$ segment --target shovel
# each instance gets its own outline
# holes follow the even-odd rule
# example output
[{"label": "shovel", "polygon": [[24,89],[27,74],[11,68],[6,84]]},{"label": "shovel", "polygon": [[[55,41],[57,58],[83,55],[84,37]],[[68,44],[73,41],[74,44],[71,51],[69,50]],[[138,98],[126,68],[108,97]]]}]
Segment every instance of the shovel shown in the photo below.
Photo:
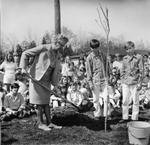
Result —
[{"label": "shovel", "polygon": [[26,73],[25,75],[29,78],[35,83],[44,88],[52,94],[59,98],[61,98],[63,101],[68,103],[75,107],[78,111],[79,112],[81,112],[81,109],[77,106],[71,102],[61,96],[54,91],[53,90],[49,90],[51,89],[49,88],[40,82],[33,78],[30,74]]}]

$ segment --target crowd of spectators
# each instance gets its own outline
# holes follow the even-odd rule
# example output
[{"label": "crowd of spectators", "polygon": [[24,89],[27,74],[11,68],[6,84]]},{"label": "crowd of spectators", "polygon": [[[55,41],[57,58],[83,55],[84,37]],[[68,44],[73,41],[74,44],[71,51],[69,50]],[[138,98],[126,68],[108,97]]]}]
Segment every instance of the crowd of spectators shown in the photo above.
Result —
[{"label": "crowd of spectators", "polygon": [[[21,74],[17,65],[14,61],[12,53],[9,53],[4,61],[0,66],[0,69],[4,74],[3,82],[0,82],[0,109],[1,119],[5,119],[9,118],[13,116],[22,118],[23,117],[31,115],[36,113],[36,105],[29,104],[29,79]],[[74,104],[84,110],[94,110],[93,105],[91,104],[93,97],[92,92],[88,83],[87,78],[86,61],[85,57],[79,57],[77,64],[72,60],[70,56],[66,56],[62,62],[61,78],[59,82],[58,89],[54,88],[52,89],[64,98],[63,100],[54,95],[49,96],[51,97],[49,104],[52,108],[62,106],[67,106],[66,102],[64,101],[66,99]],[[121,79],[122,61],[123,57],[119,53],[112,57],[111,56],[112,60],[108,63],[110,63],[108,84],[109,100],[109,105],[111,109],[120,108],[122,107],[122,90]],[[141,77],[142,78],[138,85],[138,93],[139,97],[140,109],[150,108],[150,55],[143,55],[142,60],[143,65]],[[103,108],[104,101],[101,97],[101,105]],[[32,64],[32,61],[29,65],[29,69]],[[131,99],[130,105],[133,103]]]}]

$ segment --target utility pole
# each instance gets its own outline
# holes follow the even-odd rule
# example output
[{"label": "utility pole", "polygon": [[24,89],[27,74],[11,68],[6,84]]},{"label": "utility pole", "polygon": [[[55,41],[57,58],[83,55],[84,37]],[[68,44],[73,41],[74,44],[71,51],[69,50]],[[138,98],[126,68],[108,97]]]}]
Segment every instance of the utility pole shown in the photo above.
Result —
[{"label": "utility pole", "polygon": [[54,0],[55,16],[55,33],[56,35],[61,33],[61,18],[60,5],[60,0]]},{"label": "utility pole", "polygon": [[2,1],[0,0],[0,52],[2,48],[1,49],[2,45],[1,38],[2,40],[1,35],[2,32],[1,31],[1,24],[2,26],[1,18],[2,20],[1,15],[2,11],[2,7],[1,4],[2,6]]}]

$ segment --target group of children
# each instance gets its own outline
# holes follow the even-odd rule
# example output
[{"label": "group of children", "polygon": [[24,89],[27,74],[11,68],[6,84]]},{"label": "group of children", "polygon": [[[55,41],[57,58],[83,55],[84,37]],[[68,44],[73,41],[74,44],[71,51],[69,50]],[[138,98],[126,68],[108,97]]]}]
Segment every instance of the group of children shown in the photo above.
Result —
[{"label": "group of children", "polygon": [[[57,90],[54,89],[56,88],[52,89],[57,92],[56,93],[60,94],[64,99],[61,99],[54,95],[52,95],[50,101],[51,99],[51,105],[53,108],[61,106],[66,106],[71,105],[67,102],[70,102],[74,104],[76,106],[82,111],[87,111],[93,109],[93,104],[90,100],[91,96],[92,98],[90,91],[86,82],[85,81],[79,81],[78,77],[76,76],[75,76],[71,79],[67,76],[62,76],[62,77],[58,86]],[[65,101],[66,100],[68,101]]]},{"label": "group of children", "polygon": [[[85,111],[94,110],[92,100],[92,94],[88,84],[86,80],[86,74],[85,63],[83,59],[80,60],[80,64],[77,68],[73,64],[73,62],[69,70],[67,64],[65,67],[65,71],[63,68],[62,76],[59,83],[58,87],[53,89],[57,94],[61,95],[62,99],[54,95],[51,95],[50,104],[51,107],[53,108],[61,106],[66,106],[70,104],[65,101],[66,100],[72,103],[83,111]],[[10,86],[10,90],[9,92],[3,88],[3,84],[4,83],[0,82],[0,119],[3,120],[8,120],[14,117],[18,117],[20,118],[31,115],[36,113],[36,105],[29,104],[29,100],[28,79],[19,72],[16,72],[16,81]],[[121,107],[122,97],[122,91],[120,78],[120,74],[117,68],[113,67],[110,74],[109,80],[109,84],[108,88],[109,92],[109,103],[111,108],[119,108]],[[142,83],[138,91],[140,107],[142,109],[149,108],[150,106],[150,90],[148,84],[149,83]],[[99,98],[101,99],[101,105],[103,105],[103,98]]]},{"label": "group of children", "polygon": [[[120,108],[122,103],[122,92],[120,76],[119,75],[116,68],[114,68],[113,67],[112,72],[110,76],[110,81],[109,85],[110,83],[109,91],[110,103],[113,108]],[[140,96],[139,97],[139,101],[140,109],[142,109],[142,110],[150,108],[150,90],[149,79],[147,75],[145,75],[143,79],[139,85],[138,86],[137,90],[138,90],[136,95]],[[130,106],[132,106],[132,101],[131,99]],[[145,80],[146,78],[146,82]]]},{"label": "group of children", "polygon": [[[65,61],[62,65],[62,73],[61,71],[62,76],[59,83],[57,90],[57,94],[58,93],[68,101],[69,101],[75,105],[82,108],[85,108],[86,105],[92,106],[91,102],[90,103],[90,98],[92,97],[91,93],[86,80],[86,74],[85,63],[84,58],[80,58],[78,63],[77,66],[75,65],[73,61],[72,62],[69,56],[66,56]],[[64,106],[68,105],[68,102],[67,104],[63,101],[57,97],[53,95],[52,97],[51,95],[51,103],[53,107]],[[54,89],[55,91],[55,88]],[[88,108],[87,109],[88,111]]]},{"label": "group of children", "polygon": [[21,73],[17,73],[16,71],[16,81],[10,85],[10,91],[4,89],[3,84],[4,83],[0,82],[0,120],[10,120],[14,118],[14,117],[21,118],[29,116],[36,113],[36,106],[33,105],[29,103],[29,99],[28,97],[29,93],[28,88],[28,81]]},{"label": "group of children", "polygon": [[[91,91],[87,81],[86,74],[85,60],[82,58],[83,59],[79,59],[79,63],[72,68],[72,66],[70,69],[71,60],[67,57],[66,62],[67,62],[62,69],[62,77],[59,83],[59,87],[58,85],[59,91],[57,88],[57,93],[61,94],[64,98],[68,100],[72,103],[73,103],[77,106],[78,106],[85,109],[82,110],[94,110],[93,103],[92,105],[93,99],[92,93]],[[117,68],[113,68],[111,73],[110,76],[108,89],[109,89],[109,103],[111,108],[120,108],[121,106],[122,93],[120,77],[118,72]],[[60,106],[64,106],[67,104],[59,98],[53,95],[52,97],[51,95],[51,106],[56,107]],[[103,104],[104,98],[100,98],[101,105],[103,106]]]},{"label": "group of children", "polygon": [[[72,65],[71,66],[69,65],[73,63],[70,63],[71,60],[67,57],[67,63],[66,63],[62,72],[62,77],[59,84],[59,91],[57,90],[63,97],[73,103],[78,106],[82,106],[82,103],[87,101],[88,103],[91,102],[92,102],[92,94],[90,89],[86,80],[86,74],[85,63],[86,63],[83,59],[79,59],[79,64],[76,65],[78,66]],[[108,86],[109,102],[109,108],[112,109],[121,108],[122,104],[122,90],[120,74],[120,70],[116,67],[112,67],[110,71],[109,78]],[[150,90],[148,84],[149,83],[143,83],[141,84],[137,94],[139,97],[140,108],[144,109],[150,107],[150,102],[149,98],[150,94]],[[51,100],[51,103],[53,107],[64,106],[66,105],[62,100],[54,96],[53,96]],[[104,98],[100,98],[100,103],[103,108]],[[131,107],[132,105],[132,100],[131,103]],[[145,79],[144,77],[143,81]]]}]

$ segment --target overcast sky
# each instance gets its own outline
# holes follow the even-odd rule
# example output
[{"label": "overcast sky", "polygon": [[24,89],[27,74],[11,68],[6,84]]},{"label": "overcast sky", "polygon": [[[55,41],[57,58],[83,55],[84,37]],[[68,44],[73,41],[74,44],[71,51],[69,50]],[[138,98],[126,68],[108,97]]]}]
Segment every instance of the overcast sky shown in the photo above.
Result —
[{"label": "overcast sky", "polygon": [[[98,2],[101,2],[102,6],[108,8],[109,10],[110,29],[111,29],[110,35],[114,37],[122,37],[126,40],[140,41],[141,40],[150,42],[150,0],[60,0],[61,4],[61,22],[62,26],[66,26],[76,34],[83,34],[88,35],[91,33],[98,33],[104,35],[103,29],[99,27],[95,21],[96,18],[98,20],[97,6],[98,8]],[[34,40],[34,38],[39,39],[47,31],[54,31],[54,0],[1,0],[2,8],[1,10],[2,14],[2,31],[5,36],[9,37],[13,37],[18,40],[21,41],[30,35]]]}]

